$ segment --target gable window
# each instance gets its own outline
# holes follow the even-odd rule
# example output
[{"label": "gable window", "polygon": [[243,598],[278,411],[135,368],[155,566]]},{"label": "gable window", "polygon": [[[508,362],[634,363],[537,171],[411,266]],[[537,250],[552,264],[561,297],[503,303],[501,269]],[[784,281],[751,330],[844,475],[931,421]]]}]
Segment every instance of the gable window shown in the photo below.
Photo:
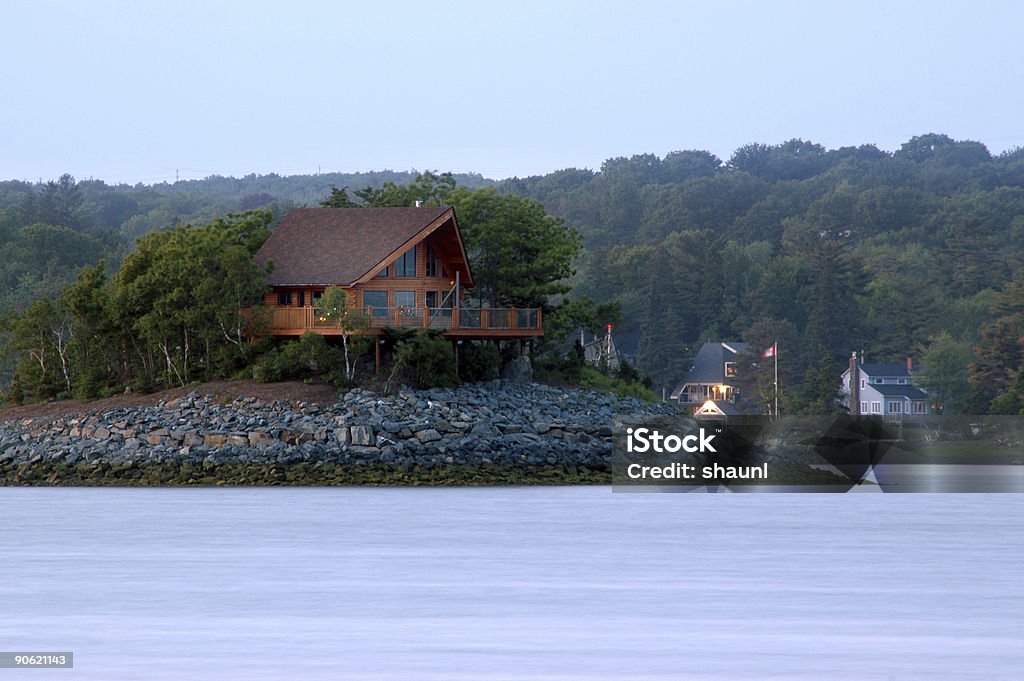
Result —
[{"label": "gable window", "polygon": [[394,276],[399,277],[416,277],[416,257],[417,247],[415,246],[401,256],[394,264]]},{"label": "gable window", "polygon": [[866,380],[862,379],[860,381],[860,388],[863,390],[865,387],[865,381]]},{"label": "gable window", "polygon": [[426,277],[438,277],[440,268],[439,263],[439,259],[432,246],[428,245],[427,247],[426,270]]},{"label": "gable window", "polygon": [[290,306],[292,300],[291,291],[278,290],[278,306]]},{"label": "gable window", "polygon": [[363,291],[363,304],[364,308],[372,308],[372,316],[377,317],[387,317],[389,313],[388,306],[388,296],[387,291]]},{"label": "gable window", "polygon": [[724,375],[727,377],[736,377],[736,371],[735,362],[725,362],[724,367]]},{"label": "gable window", "polygon": [[389,267],[385,267],[375,276],[380,277],[388,277],[389,275]]}]

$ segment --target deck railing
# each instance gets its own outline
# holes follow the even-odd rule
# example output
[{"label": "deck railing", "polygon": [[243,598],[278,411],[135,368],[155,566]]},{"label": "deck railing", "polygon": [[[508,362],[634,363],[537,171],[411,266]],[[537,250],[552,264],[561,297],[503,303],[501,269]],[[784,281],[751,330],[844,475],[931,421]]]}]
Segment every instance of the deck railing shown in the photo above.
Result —
[{"label": "deck railing", "polygon": [[[408,328],[437,329],[453,332],[461,331],[478,332],[483,335],[491,331],[497,334],[520,331],[537,332],[542,331],[542,314],[540,308],[434,308],[412,307],[378,308],[366,307],[363,312],[371,328]],[[271,332],[300,332],[304,330],[341,330],[338,322],[329,321],[319,308],[303,307],[268,307]]]}]

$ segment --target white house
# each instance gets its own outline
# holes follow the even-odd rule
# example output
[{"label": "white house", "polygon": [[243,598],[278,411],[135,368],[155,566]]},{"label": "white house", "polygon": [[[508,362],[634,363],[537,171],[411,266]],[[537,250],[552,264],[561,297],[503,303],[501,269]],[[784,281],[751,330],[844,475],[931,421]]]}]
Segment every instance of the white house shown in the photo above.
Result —
[{"label": "white house", "polygon": [[[913,374],[914,368],[910,357],[905,364],[874,364],[860,363],[855,353],[851,356],[850,365],[842,375],[842,390],[844,403],[852,415],[925,415],[929,413],[928,394],[913,385]],[[855,379],[851,385],[851,375]]]},{"label": "white house", "polygon": [[700,407],[708,401],[736,403],[736,391],[733,384],[737,375],[738,356],[748,348],[745,343],[734,342],[726,343],[721,342],[709,343],[703,345],[694,359],[693,365],[685,377],[671,393],[670,399],[678,404],[681,408],[692,409]]}]

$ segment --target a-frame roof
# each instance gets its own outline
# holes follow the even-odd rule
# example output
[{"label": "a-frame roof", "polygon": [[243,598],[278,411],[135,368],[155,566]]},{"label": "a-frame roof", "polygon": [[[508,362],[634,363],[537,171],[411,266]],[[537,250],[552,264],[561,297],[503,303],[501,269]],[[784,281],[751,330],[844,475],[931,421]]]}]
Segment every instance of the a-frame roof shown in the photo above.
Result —
[{"label": "a-frame roof", "polygon": [[438,232],[448,245],[447,251],[454,260],[453,268],[462,272],[462,285],[473,287],[468,260],[453,208],[447,206],[411,208],[301,208],[290,211],[255,255],[254,260],[261,266],[273,261],[274,267],[266,282],[273,286],[332,285],[348,286],[369,280],[411,248],[434,232]]}]

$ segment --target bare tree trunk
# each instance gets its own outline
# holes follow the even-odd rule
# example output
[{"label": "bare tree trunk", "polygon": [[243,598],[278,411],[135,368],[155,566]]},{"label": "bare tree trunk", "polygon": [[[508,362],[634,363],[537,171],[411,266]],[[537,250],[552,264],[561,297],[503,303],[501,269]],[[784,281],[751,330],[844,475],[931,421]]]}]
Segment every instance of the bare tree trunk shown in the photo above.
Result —
[{"label": "bare tree trunk", "polygon": [[167,364],[169,375],[172,371],[176,377],[183,388],[186,384],[182,377],[181,373],[179,372],[170,355],[168,345],[166,341],[160,343],[160,346],[164,354]]},{"label": "bare tree trunk", "polygon": [[349,349],[349,343],[348,334],[343,334],[342,338],[344,354],[346,370],[346,379],[352,382],[354,375],[354,368],[350,362]]},{"label": "bare tree trunk", "polygon": [[67,364],[67,338],[65,338],[66,331],[69,331],[67,320],[64,320],[58,328],[52,330],[56,339],[56,346],[61,365],[62,371],[65,381],[67,390],[70,394],[71,389],[69,372]]}]

